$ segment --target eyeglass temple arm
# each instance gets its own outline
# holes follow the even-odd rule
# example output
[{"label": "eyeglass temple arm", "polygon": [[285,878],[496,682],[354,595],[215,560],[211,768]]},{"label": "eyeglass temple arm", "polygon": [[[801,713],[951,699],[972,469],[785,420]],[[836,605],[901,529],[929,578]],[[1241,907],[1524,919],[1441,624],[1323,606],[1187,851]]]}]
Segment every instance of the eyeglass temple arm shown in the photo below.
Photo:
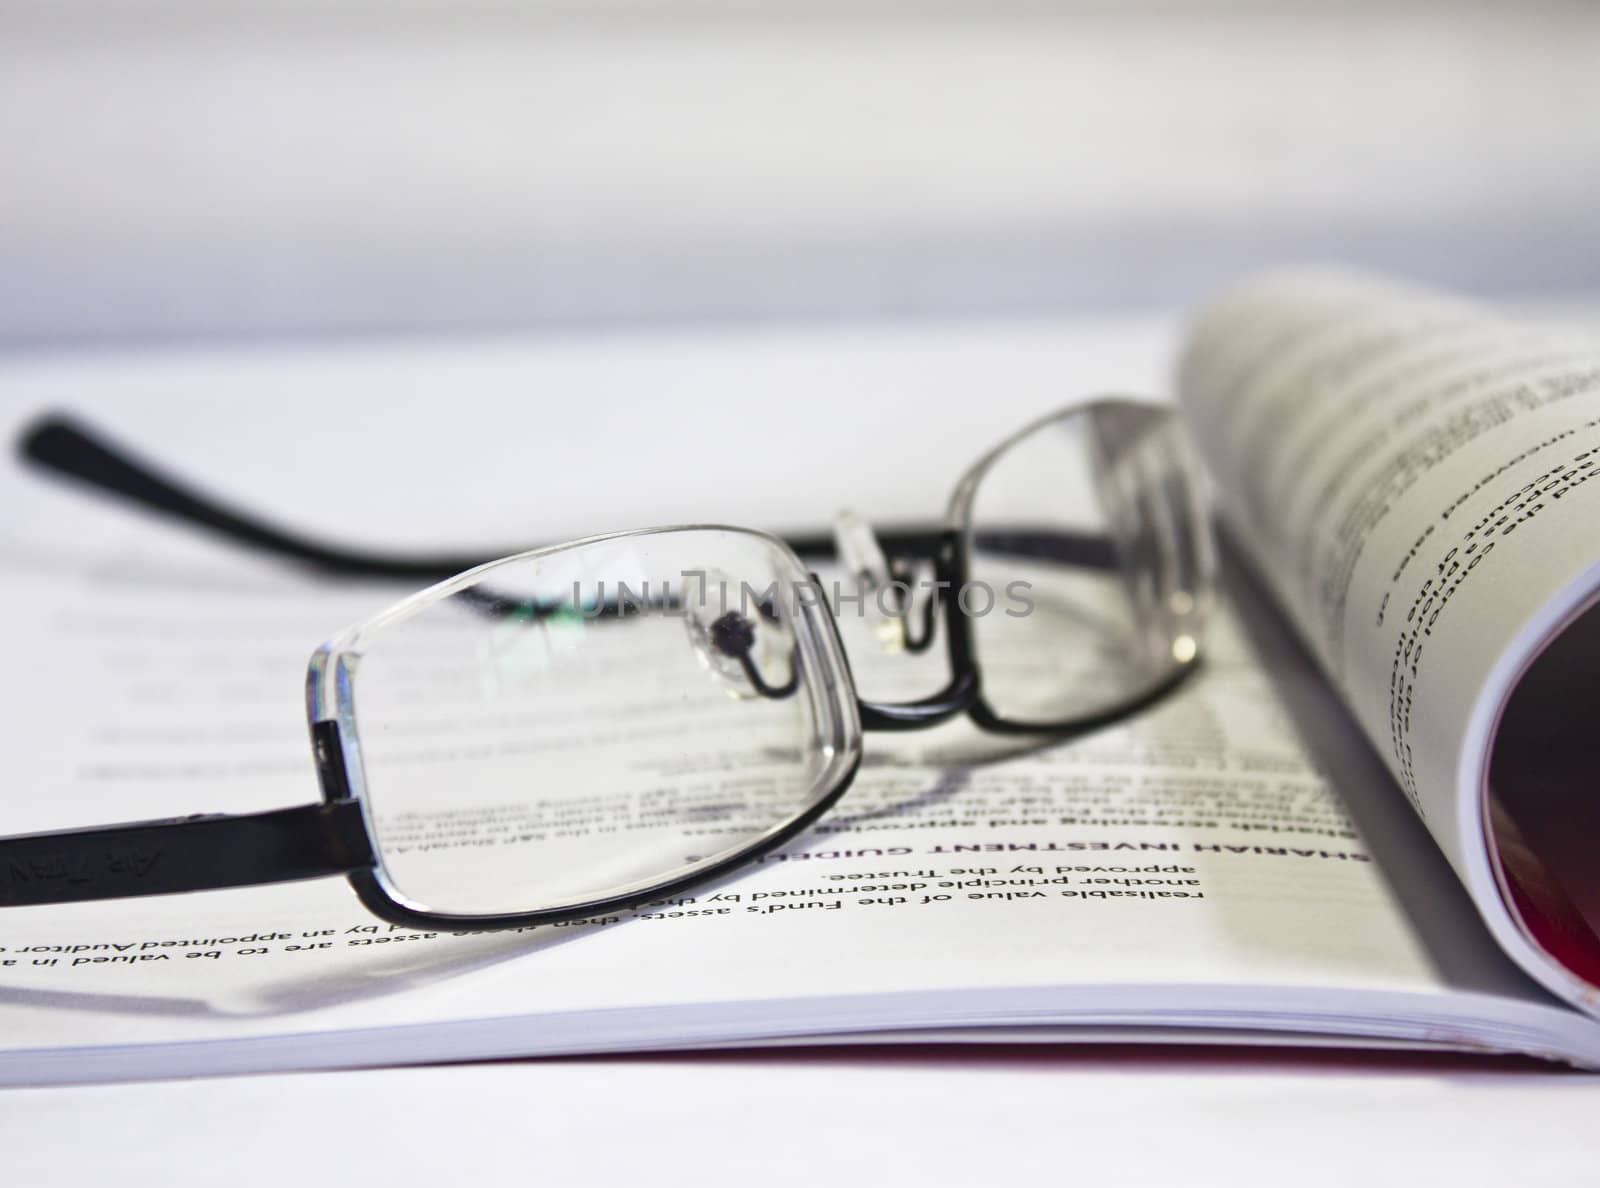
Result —
[{"label": "eyeglass temple arm", "polygon": [[405,558],[371,553],[316,541],[283,529],[210,498],[137,458],[72,418],[58,413],[42,417],[25,430],[18,445],[21,455],[35,465],[104,492],[121,495],[143,507],[232,540],[290,558],[338,576],[440,580],[481,563],[487,558],[442,555]]},{"label": "eyeglass temple arm", "polygon": [[0,906],[27,906],[249,886],[347,873],[376,864],[356,801],[341,800],[244,815],[205,815],[0,838]]},{"label": "eyeglass temple arm", "polygon": [[[280,527],[214,499],[135,456],[75,418],[60,413],[44,415],[25,429],[18,443],[21,456],[36,466],[106,493],[120,495],[150,510],[241,544],[250,545],[337,576],[405,579],[439,581],[492,559],[532,547],[527,544],[490,555],[401,556],[370,552],[318,541]],[[984,547],[1016,556],[1033,557],[1102,570],[1116,565],[1111,543],[1106,538],[1052,531],[1001,533],[984,531],[979,538]],[[903,527],[878,533],[886,553],[899,558],[930,557],[940,548],[946,532],[939,528]],[[831,534],[800,533],[784,537],[794,552],[803,557],[832,557],[836,549]]]}]

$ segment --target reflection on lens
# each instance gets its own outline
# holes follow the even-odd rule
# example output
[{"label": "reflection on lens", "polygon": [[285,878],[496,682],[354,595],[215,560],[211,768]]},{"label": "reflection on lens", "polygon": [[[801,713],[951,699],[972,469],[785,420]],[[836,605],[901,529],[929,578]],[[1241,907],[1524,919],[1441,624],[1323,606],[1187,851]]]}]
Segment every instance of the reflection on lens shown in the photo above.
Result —
[{"label": "reflection on lens", "polygon": [[1214,559],[1206,515],[1179,425],[1165,409],[1129,401],[1099,401],[1039,423],[988,458],[959,490],[951,515],[966,527],[971,581],[1000,592],[995,610],[970,618],[985,702],[997,717],[1018,724],[1060,724],[1110,713],[1157,690],[1198,658],[1212,595]]},{"label": "reflection on lens", "polygon": [[448,915],[495,915],[564,910],[617,897],[637,896],[753,847],[823,802],[853,767],[860,749],[853,694],[822,612],[796,595],[808,577],[784,546],[763,534],[724,529],[686,529],[607,538],[500,562],[427,593],[331,646],[321,663],[349,674],[345,695],[357,739],[361,790],[390,890],[416,907]]}]

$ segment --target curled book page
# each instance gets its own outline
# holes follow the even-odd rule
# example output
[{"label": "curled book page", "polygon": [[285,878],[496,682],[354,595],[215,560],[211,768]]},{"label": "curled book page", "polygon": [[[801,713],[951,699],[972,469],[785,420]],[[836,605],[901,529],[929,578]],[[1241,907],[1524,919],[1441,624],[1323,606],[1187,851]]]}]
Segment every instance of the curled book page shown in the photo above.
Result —
[{"label": "curled book page", "polygon": [[1292,273],[1251,282],[1202,312],[1191,328],[1181,368],[1181,400],[1218,486],[1225,522],[1271,588],[1458,874],[1497,941],[1536,981],[1591,1013],[1600,1011],[1600,801],[1595,796],[1600,737],[1588,724],[1600,675],[1600,405],[1600,340],[1591,332],[1520,323],[1461,300],[1341,273]]}]

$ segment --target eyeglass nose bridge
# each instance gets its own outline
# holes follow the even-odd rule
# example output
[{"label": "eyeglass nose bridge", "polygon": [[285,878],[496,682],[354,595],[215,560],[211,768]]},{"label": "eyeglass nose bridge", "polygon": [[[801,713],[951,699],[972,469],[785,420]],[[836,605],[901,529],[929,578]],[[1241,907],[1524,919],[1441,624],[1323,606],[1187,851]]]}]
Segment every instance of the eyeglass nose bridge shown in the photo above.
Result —
[{"label": "eyeglass nose bridge", "polygon": [[[965,622],[950,621],[946,630],[952,673],[949,684],[937,694],[907,703],[885,703],[856,698],[861,725],[867,731],[905,731],[931,727],[967,712],[977,703],[981,691]],[[887,617],[901,637],[897,651],[920,652],[932,645],[940,605],[949,605],[952,620],[960,620],[955,598],[940,598],[943,589],[957,590],[965,579],[959,544],[952,532],[939,537],[934,557],[918,559],[932,577],[919,583],[928,595],[919,608],[901,601]],[[844,511],[835,520],[836,552],[848,574],[860,583],[864,592],[912,585],[905,577],[898,577],[870,525],[853,512]],[[920,626],[916,639],[909,638],[906,624],[914,619]],[[829,620],[837,634],[838,625],[830,615]],[[909,566],[900,571],[909,576]],[[840,650],[849,664],[841,642]]]},{"label": "eyeglass nose bridge", "polygon": [[936,631],[939,590],[934,579],[935,565],[929,560],[912,561],[898,558],[891,563],[869,522],[851,509],[839,511],[834,520],[835,549],[848,579],[855,581],[864,606],[871,606],[878,617],[877,634],[886,652],[921,654],[932,645]]}]

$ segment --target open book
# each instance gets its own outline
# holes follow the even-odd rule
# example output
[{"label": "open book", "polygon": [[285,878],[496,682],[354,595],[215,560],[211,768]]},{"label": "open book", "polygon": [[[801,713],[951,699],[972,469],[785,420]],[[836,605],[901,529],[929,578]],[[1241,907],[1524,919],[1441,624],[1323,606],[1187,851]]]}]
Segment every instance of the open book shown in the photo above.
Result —
[{"label": "open book", "polygon": [[[1202,674],[1177,694],[1116,727],[1054,747],[985,736],[962,724],[878,748],[836,810],[787,848],[721,883],[622,915],[506,933],[444,934],[393,927],[365,915],[341,880],[5,911],[0,918],[0,1081],[10,1084],[587,1052],[809,1042],[1139,1039],[1401,1046],[1526,1053],[1600,1069],[1600,945],[1587,689],[1600,647],[1600,482],[1600,348],[1443,299],[1345,277],[1264,280],[1201,314],[1186,349],[1179,394],[1215,479],[1231,541],[1225,599]],[[170,805],[240,811],[302,802],[313,777],[294,689],[310,645],[392,598],[392,590],[318,584],[263,563],[149,563],[128,552],[77,564],[66,541],[6,559],[8,769],[7,833],[156,815]]]}]

